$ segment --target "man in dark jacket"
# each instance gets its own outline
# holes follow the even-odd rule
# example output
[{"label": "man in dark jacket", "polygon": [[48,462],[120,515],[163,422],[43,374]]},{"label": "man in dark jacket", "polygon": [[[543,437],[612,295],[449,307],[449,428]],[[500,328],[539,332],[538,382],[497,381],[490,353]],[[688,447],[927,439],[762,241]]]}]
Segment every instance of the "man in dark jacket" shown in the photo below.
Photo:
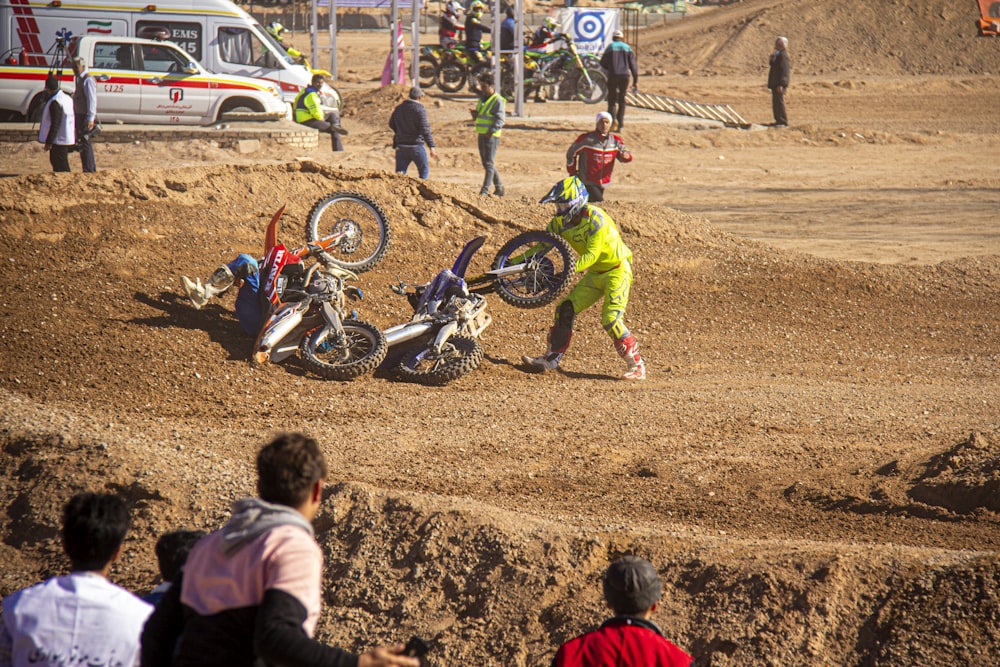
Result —
[{"label": "man in dark jacket", "polygon": [[409,98],[397,106],[392,113],[389,122],[389,127],[394,131],[393,146],[395,150],[395,169],[397,173],[405,174],[410,164],[415,163],[420,179],[427,179],[429,172],[428,156],[425,147],[429,150],[431,157],[436,157],[435,146],[425,107],[418,100],[425,94],[418,86],[410,89]]},{"label": "man in dark jacket", "polygon": [[240,500],[234,506],[232,516],[223,528],[201,539],[191,551],[179,579],[167,592],[143,629],[141,663],[144,667],[190,667],[208,665],[253,667],[259,665],[324,665],[328,667],[419,667],[419,659],[402,655],[403,645],[374,648],[359,655],[326,645],[312,638],[319,617],[322,597],[322,551],[314,536],[312,522],[320,508],[327,464],[316,440],[298,433],[280,435],[259,451],[257,458],[257,489],[260,497]]},{"label": "man in dark jacket", "polygon": [[572,639],[560,647],[553,662],[553,667],[690,667],[693,658],[665,638],[658,626],[649,619],[655,610],[662,591],[662,584],[656,571],[648,561],[635,556],[626,556],[611,564],[604,575],[603,588],[606,601],[616,615],[603,623],[598,629]]},{"label": "man in dark jacket", "polygon": [[617,131],[623,129],[624,123],[625,101],[629,80],[631,76],[633,90],[637,90],[638,71],[635,53],[624,40],[624,33],[620,30],[614,30],[612,44],[608,46],[602,56],[600,64],[607,74],[608,97],[608,111],[614,120],[613,130]]},{"label": "man in dark jacket", "polygon": [[75,132],[77,140],[77,147],[80,153],[83,171],[89,173],[96,172],[96,165],[91,138],[95,131],[97,119],[97,94],[96,83],[88,71],[85,58],[76,57],[71,60],[73,70],[75,74],[75,88],[73,96],[75,115]]},{"label": "man in dark jacket", "polygon": [[775,40],[775,50],[770,57],[768,81],[768,86],[772,94],[772,107],[774,119],[773,127],[786,127],[788,123],[787,114],[784,101],[784,94],[788,87],[790,79],[790,61],[787,51],[788,41],[786,37],[780,36]]},{"label": "man in dark jacket", "polygon": [[475,61],[481,62],[486,60],[486,56],[482,48],[482,39],[484,33],[490,33],[491,29],[483,20],[483,14],[486,6],[478,0],[474,0],[471,4],[465,23],[465,45],[467,50]]}]

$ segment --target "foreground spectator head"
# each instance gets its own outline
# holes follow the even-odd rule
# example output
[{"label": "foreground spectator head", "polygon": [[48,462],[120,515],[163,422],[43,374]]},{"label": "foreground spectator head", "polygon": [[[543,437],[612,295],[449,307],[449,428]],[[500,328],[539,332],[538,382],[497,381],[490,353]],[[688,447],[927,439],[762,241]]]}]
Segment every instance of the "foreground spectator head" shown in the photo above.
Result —
[{"label": "foreground spectator head", "polygon": [[257,457],[258,493],[261,499],[267,502],[293,507],[298,507],[308,500],[311,491],[317,482],[326,478],[328,470],[325,460],[316,440],[299,433],[289,433],[280,435],[260,450]]},{"label": "foreground spectator head", "polygon": [[655,569],[650,562],[637,556],[629,555],[621,558],[610,565],[605,573],[603,581],[603,590],[606,601],[617,615],[632,615],[643,614],[652,608],[660,598],[662,593],[662,583]]},{"label": "foreground spectator head", "polygon": [[161,576],[164,581],[169,582],[175,581],[185,562],[191,549],[198,540],[206,534],[204,531],[178,530],[165,533],[156,541],[155,552]]},{"label": "foreground spectator head", "polygon": [[116,557],[130,525],[128,510],[124,500],[116,495],[89,493],[75,494],[64,507],[63,520],[63,544],[65,552],[70,559],[73,571],[100,571],[110,564]]}]

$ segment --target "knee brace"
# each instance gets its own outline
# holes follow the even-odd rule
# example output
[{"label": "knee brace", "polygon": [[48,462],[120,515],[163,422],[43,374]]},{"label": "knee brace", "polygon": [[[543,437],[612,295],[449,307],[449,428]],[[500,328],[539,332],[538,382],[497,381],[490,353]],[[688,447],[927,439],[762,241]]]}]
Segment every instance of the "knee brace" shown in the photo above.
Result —
[{"label": "knee brace", "polygon": [[568,346],[572,335],[572,331],[576,315],[575,310],[571,301],[565,300],[558,306],[556,316],[556,321],[550,332],[550,346],[553,352],[560,352],[565,350]]}]

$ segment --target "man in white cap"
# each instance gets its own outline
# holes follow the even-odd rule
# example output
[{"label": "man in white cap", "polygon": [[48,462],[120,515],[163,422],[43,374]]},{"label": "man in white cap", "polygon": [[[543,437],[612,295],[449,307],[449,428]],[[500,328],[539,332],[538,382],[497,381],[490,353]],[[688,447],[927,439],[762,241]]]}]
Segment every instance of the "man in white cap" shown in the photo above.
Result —
[{"label": "man in white cap", "polygon": [[693,662],[692,657],[665,638],[660,628],[650,620],[662,594],[662,583],[651,563],[637,556],[625,556],[610,565],[604,574],[603,589],[606,603],[616,615],[603,622],[598,629],[572,639],[560,647],[553,661],[553,667],[648,667],[653,665],[663,667],[689,667]]},{"label": "man in white cap", "polygon": [[620,136],[611,132],[612,118],[610,113],[603,111],[597,114],[595,130],[579,135],[567,152],[566,158],[568,175],[580,177],[587,189],[590,202],[599,202],[604,200],[604,189],[610,181],[615,162],[619,161],[625,163],[631,162],[633,158]]},{"label": "man in white cap", "polygon": [[604,52],[601,59],[601,65],[607,74],[608,86],[608,110],[615,122],[614,130],[622,130],[624,126],[625,97],[631,75],[633,93],[637,88],[638,73],[636,55],[624,40],[624,33],[620,30],[614,30],[613,35],[613,41]]}]

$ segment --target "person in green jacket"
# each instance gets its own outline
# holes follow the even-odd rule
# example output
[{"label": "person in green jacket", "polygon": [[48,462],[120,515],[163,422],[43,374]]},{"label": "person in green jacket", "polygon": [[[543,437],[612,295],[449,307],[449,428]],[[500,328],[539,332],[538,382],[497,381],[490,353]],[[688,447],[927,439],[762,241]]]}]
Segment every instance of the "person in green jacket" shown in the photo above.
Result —
[{"label": "person in green jacket", "polygon": [[294,122],[331,134],[333,151],[338,152],[344,150],[340,136],[349,134],[347,130],[341,126],[339,112],[335,110],[324,114],[319,91],[325,82],[325,77],[320,74],[316,74],[312,77],[310,86],[303,89],[296,97],[294,103]]},{"label": "person in green jacket", "polygon": [[494,194],[501,197],[505,195],[505,189],[495,165],[495,158],[499,145],[502,128],[505,122],[505,99],[494,91],[493,73],[485,72],[479,78],[480,98],[475,109],[471,111],[477,135],[479,153],[485,173],[480,195],[484,196],[489,194],[490,185],[494,185]]},{"label": "person in green jacket", "polygon": [[569,345],[576,315],[603,299],[602,326],[612,339],[615,349],[628,366],[622,380],[645,380],[645,365],[639,353],[637,340],[625,325],[624,316],[633,279],[631,250],[625,245],[611,216],[604,210],[588,203],[588,192],[582,181],[575,175],[558,182],[539,203],[556,203],[557,213],[548,224],[546,231],[566,239],[578,256],[575,267],[576,272],[586,273],[556,309],[555,324],[550,328],[546,353],[538,357],[524,356],[522,361],[535,371],[556,370]]}]

